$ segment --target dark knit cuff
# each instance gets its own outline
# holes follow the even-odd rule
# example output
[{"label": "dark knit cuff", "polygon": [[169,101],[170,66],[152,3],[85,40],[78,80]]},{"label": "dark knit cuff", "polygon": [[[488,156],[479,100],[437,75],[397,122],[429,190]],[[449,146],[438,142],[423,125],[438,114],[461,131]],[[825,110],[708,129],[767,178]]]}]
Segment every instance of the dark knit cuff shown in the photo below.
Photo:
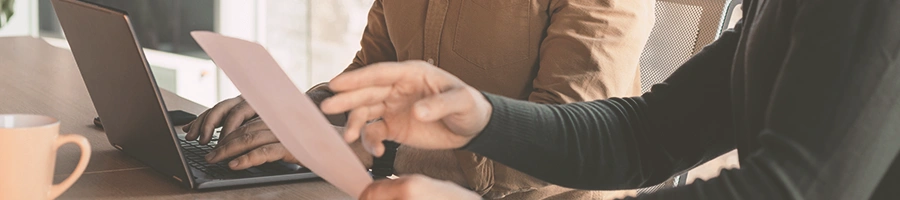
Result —
[{"label": "dark knit cuff", "polygon": [[499,153],[498,151],[515,149],[520,145],[522,141],[528,141],[528,135],[518,134],[527,132],[519,129],[528,129],[523,123],[527,123],[532,120],[529,115],[529,106],[535,106],[523,101],[516,100],[483,92],[482,93],[485,97],[492,105],[492,114],[488,123],[482,131],[465,146],[461,149],[484,155]]}]

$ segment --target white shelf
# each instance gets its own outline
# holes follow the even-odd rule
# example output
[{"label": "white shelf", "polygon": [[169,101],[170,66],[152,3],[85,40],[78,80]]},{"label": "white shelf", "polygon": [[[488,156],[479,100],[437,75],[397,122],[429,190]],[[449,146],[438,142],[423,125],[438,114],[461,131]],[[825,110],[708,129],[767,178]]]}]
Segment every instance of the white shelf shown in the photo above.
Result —
[{"label": "white shelf", "polygon": [[38,34],[38,0],[16,0],[14,3],[14,15],[10,19],[9,23],[0,28],[0,37],[11,36],[31,36],[36,37]]}]

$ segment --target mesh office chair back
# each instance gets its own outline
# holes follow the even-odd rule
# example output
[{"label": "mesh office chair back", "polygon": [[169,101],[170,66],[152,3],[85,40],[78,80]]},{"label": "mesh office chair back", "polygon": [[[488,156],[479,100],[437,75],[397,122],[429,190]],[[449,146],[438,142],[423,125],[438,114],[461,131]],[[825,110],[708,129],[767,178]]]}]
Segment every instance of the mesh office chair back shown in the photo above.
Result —
[{"label": "mesh office chair back", "polygon": [[[682,64],[708,44],[715,40],[728,25],[734,7],[739,4],[742,0],[657,0],[656,9],[656,22],[641,57],[641,76],[642,92],[648,92],[652,85],[662,82]],[[674,177],[658,185],[637,190],[639,194],[651,193],[659,190],[673,187],[684,184],[687,178],[687,173]]]},{"label": "mesh office chair back", "polygon": [[727,26],[725,18],[726,14],[730,14],[729,5],[734,5],[733,0],[657,0],[656,9],[656,22],[641,57],[641,77],[642,91],[647,92],[653,84],[661,83],[688,59],[717,38],[723,28]]}]

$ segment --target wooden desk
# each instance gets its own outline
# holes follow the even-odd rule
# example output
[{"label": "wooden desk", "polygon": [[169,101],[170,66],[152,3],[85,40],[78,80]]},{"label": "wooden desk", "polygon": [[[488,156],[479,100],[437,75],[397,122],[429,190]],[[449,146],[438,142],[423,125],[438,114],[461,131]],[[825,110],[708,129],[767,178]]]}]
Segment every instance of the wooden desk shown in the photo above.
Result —
[{"label": "wooden desk", "polygon": [[[116,199],[129,198],[152,199],[352,199],[331,185],[321,180],[313,180],[206,191],[195,191],[178,186],[175,182],[134,159],[115,149],[110,145],[103,131],[94,127],[91,123],[96,113],[70,51],[51,46],[41,39],[26,37],[0,38],[0,113],[19,113],[38,114],[56,117],[61,120],[61,132],[79,134],[87,137],[92,146],[92,156],[84,174],[60,199]],[[58,182],[68,176],[74,168],[80,155],[75,145],[62,147],[59,152],[55,172],[55,181]],[[168,108],[184,110],[193,113],[201,113],[205,107],[180,97],[171,92],[163,90],[162,94]]]}]

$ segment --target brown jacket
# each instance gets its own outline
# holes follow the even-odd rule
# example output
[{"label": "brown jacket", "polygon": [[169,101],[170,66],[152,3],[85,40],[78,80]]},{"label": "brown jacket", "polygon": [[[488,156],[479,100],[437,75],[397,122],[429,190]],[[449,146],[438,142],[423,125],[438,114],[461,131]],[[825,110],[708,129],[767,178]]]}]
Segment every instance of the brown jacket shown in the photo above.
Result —
[{"label": "brown jacket", "polygon": [[[640,95],[639,58],[654,23],[654,0],[376,0],[368,16],[368,23],[361,42],[362,47],[347,70],[353,70],[373,63],[387,61],[424,60],[452,73],[477,89],[517,99],[553,104]],[[579,191],[553,186],[480,156],[460,150],[456,155],[472,189],[488,198],[538,199],[543,198],[602,198],[598,192]]]}]

